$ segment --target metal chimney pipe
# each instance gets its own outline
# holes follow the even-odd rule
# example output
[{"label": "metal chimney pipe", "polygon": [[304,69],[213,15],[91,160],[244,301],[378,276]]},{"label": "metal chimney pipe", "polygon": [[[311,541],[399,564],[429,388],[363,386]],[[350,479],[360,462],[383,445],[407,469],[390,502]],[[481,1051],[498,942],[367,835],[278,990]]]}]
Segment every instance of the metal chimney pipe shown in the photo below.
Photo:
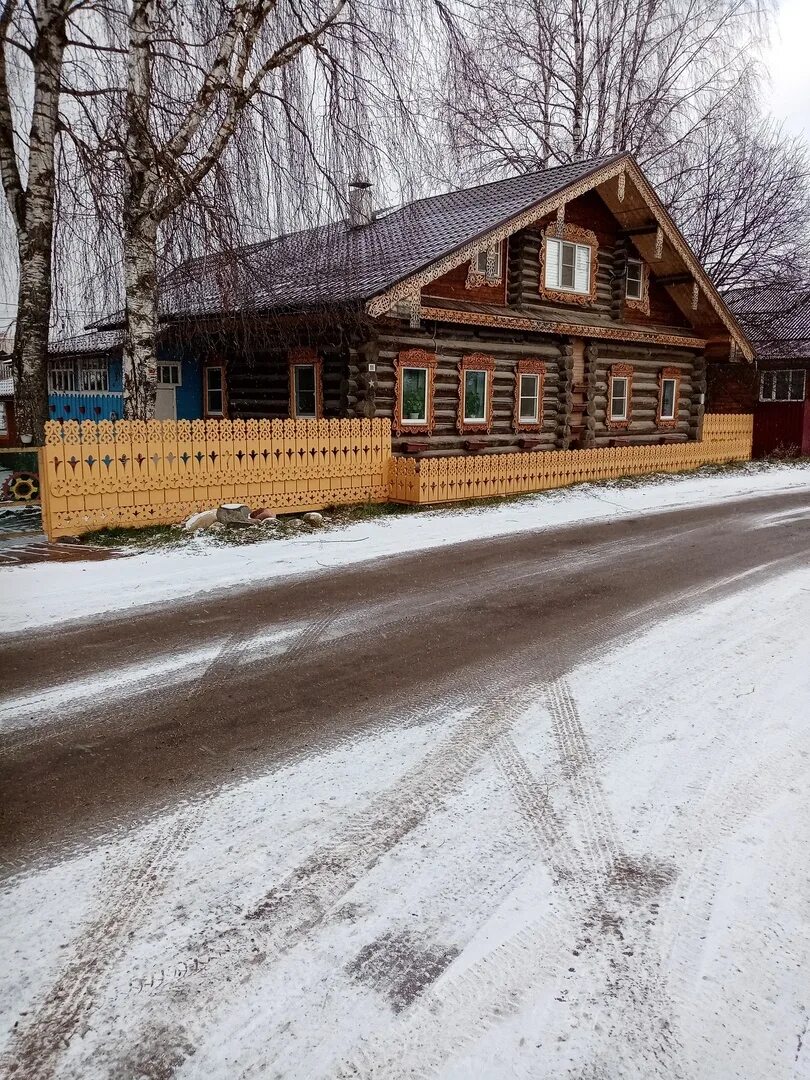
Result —
[{"label": "metal chimney pipe", "polygon": [[352,229],[371,223],[373,218],[371,195],[371,183],[366,179],[358,178],[349,182],[349,224]]}]

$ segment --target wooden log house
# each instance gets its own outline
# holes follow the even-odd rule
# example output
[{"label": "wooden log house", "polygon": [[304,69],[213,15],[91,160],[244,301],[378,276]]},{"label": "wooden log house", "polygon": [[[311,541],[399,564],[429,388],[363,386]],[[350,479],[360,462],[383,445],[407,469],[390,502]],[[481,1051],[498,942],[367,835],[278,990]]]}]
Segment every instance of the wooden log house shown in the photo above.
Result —
[{"label": "wooden log house", "polygon": [[212,256],[184,265],[162,284],[161,362],[182,358],[184,380],[196,381],[205,417],[391,417],[395,452],[422,456],[686,441],[700,438],[709,365],[752,361],[751,345],[630,154],[618,154],[431,197],[392,210],[371,212],[369,184],[352,185],[350,219],[245,248],[232,257]]}]

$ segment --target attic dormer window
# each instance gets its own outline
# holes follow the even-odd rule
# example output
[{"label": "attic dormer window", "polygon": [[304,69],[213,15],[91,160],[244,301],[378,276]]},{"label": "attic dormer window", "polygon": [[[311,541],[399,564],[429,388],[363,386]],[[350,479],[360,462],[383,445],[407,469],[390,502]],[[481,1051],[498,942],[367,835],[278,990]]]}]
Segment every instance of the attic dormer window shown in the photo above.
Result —
[{"label": "attic dormer window", "polygon": [[[477,271],[485,276],[488,280],[499,281],[502,275],[501,260],[501,244],[493,245],[490,255],[490,249],[484,249],[478,252],[476,263]],[[487,267],[491,256],[492,263],[491,270]]]},{"label": "attic dormer window", "polygon": [[649,314],[649,279],[647,266],[641,258],[629,258],[626,265],[625,276],[625,302],[629,308]]},{"label": "attic dormer window", "polygon": [[641,300],[643,292],[643,275],[642,262],[638,259],[629,259],[627,263],[626,278],[626,295],[627,299],[636,300]]},{"label": "attic dormer window", "polygon": [[467,288],[475,288],[487,285],[499,285],[503,279],[503,243],[499,242],[479,250],[470,262],[466,283]]},{"label": "attic dormer window", "polygon": [[546,228],[541,250],[542,268],[540,291],[545,298],[568,303],[589,303],[595,301],[598,244],[596,235],[592,231],[565,222],[561,228],[555,223]]}]

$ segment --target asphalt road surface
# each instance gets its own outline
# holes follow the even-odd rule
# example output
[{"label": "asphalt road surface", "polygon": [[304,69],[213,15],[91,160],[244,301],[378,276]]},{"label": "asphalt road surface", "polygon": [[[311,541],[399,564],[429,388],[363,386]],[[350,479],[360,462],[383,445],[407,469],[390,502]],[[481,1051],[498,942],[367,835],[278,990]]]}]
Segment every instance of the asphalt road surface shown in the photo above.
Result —
[{"label": "asphalt road surface", "polygon": [[689,509],[493,539],[373,562],[321,576],[217,594],[43,633],[6,638],[3,645],[4,682],[0,710],[15,717],[18,725],[0,740],[0,781],[3,790],[1,855],[5,877],[170,807],[181,799],[211,791],[298,754],[386,722],[395,701],[404,715],[482,686],[515,686],[527,665],[551,677],[602,651],[613,639],[640,631],[661,616],[699,603],[708,590],[716,597],[808,561],[807,493],[782,493]]}]

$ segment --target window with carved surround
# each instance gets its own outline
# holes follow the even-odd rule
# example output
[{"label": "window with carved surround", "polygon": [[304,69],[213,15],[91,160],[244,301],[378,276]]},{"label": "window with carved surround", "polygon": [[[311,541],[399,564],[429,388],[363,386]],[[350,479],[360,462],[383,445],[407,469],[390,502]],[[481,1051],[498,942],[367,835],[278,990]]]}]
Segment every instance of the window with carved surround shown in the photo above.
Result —
[{"label": "window with carved surround", "polygon": [[642,259],[633,257],[627,260],[625,276],[625,304],[628,309],[640,311],[648,316],[650,311],[649,288],[649,268]]},{"label": "window with carved surround", "polygon": [[590,304],[596,299],[596,283],[598,264],[598,242],[595,232],[568,223],[564,224],[560,236],[557,222],[551,224],[544,230],[541,252],[540,294],[543,298],[567,303]]},{"label": "window with carved surround", "polygon": [[477,288],[483,286],[491,286],[500,285],[503,280],[506,240],[491,245],[478,251],[475,257],[471,260],[465,284],[467,289]]},{"label": "window with carved surround", "polygon": [[527,359],[518,362],[515,373],[514,430],[518,432],[538,432],[542,429],[543,419],[543,401],[545,370],[545,364],[540,360]]},{"label": "window with carved surround", "polygon": [[495,361],[494,357],[479,353],[474,353],[463,357],[458,366],[459,374],[459,395],[457,419],[457,428],[460,433],[471,432],[489,433],[492,425],[492,402]]},{"label": "window with carved surround", "polygon": [[678,422],[678,411],[681,374],[679,368],[663,368],[659,374],[659,390],[657,416],[657,424],[659,428],[671,429],[676,427]]},{"label": "window with carved surround", "polygon": [[323,413],[322,369],[323,361],[313,349],[300,347],[289,350],[288,356],[289,370],[289,413],[293,419],[312,419],[321,418]]},{"label": "window with carved surround", "polygon": [[622,430],[629,428],[632,412],[632,387],[633,367],[626,364],[613,364],[609,370],[608,377],[608,387],[606,425],[609,430]]},{"label": "window with carved surround", "polygon": [[431,434],[434,426],[434,378],[437,361],[436,355],[420,349],[401,350],[395,361],[395,404],[392,428],[395,434],[416,433]]}]

